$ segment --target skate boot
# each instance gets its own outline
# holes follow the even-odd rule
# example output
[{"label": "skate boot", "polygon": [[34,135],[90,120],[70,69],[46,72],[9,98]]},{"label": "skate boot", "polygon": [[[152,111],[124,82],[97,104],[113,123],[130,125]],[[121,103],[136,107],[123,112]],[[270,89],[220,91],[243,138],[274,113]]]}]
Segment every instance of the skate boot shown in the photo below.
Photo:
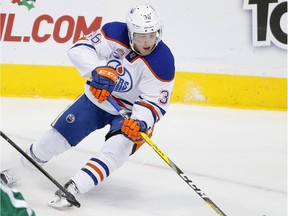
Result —
[{"label": "skate boot", "polygon": [[5,184],[10,186],[18,181],[18,178],[16,174],[16,171],[12,168],[13,169],[8,169],[1,172],[0,175],[1,179]]},{"label": "skate boot", "polygon": [[[63,209],[71,207],[74,205],[78,207],[81,205],[77,206],[77,204],[71,204],[71,197],[69,197],[60,189],[55,192],[55,198],[48,202],[48,206],[58,209]],[[77,187],[74,181],[73,180],[69,180],[64,186],[65,189],[74,196],[77,195],[79,192]],[[74,197],[72,198],[76,199]]]}]

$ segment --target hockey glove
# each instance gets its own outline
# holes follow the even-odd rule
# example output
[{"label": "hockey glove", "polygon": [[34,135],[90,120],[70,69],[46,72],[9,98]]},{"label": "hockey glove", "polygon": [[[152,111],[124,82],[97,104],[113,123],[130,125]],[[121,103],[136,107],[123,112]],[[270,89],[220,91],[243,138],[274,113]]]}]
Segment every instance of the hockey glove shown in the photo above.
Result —
[{"label": "hockey glove", "polygon": [[109,97],[115,86],[118,76],[117,72],[111,67],[105,67],[97,67],[94,71],[93,69],[92,75],[93,79],[90,83],[90,90],[96,99],[98,99],[98,102],[101,103]]},{"label": "hockey glove", "polygon": [[121,131],[125,135],[134,142],[137,142],[141,140],[142,139],[140,133],[141,132],[147,133],[147,126],[146,122],[132,119],[125,119],[123,123]]}]

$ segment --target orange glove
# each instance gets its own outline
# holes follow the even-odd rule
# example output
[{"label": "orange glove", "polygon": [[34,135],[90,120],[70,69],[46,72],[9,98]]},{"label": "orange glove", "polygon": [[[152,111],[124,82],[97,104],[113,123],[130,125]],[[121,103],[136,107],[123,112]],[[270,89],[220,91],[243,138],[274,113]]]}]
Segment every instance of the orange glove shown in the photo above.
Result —
[{"label": "orange glove", "polygon": [[140,133],[141,132],[145,132],[146,134],[147,128],[147,124],[143,121],[136,120],[132,119],[125,119],[123,123],[121,131],[129,138],[133,141],[136,142],[140,141],[142,139]]},{"label": "orange glove", "polygon": [[101,103],[109,97],[115,86],[118,76],[118,75],[114,68],[106,66],[104,67],[99,67],[95,69],[92,73],[92,77],[93,77],[92,81],[90,83],[90,90],[96,99],[98,99],[98,102]]},{"label": "orange glove", "polygon": [[98,98],[98,102],[101,103],[109,97],[110,93],[110,92],[104,89],[99,89],[93,87],[93,86],[89,86],[91,87],[89,88],[92,93],[97,100]]}]

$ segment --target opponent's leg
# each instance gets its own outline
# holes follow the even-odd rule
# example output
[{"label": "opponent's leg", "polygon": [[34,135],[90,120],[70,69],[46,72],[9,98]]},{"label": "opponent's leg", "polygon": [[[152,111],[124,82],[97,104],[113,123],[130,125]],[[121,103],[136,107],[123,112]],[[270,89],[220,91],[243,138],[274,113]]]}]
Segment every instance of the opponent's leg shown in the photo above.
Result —
[{"label": "opponent's leg", "polygon": [[[26,154],[32,158],[36,162],[40,165],[44,165],[47,162],[54,156],[58,155],[72,147],[67,141],[58,131],[53,128],[49,129],[51,130],[46,131],[40,139],[39,139],[27,149]],[[0,175],[3,182],[9,185],[13,184],[19,180],[30,174],[30,175],[37,170],[27,159],[22,156],[20,160],[16,166],[10,169],[2,171]]]},{"label": "opponent's leg", "polygon": [[[103,111],[92,103],[85,95],[82,95],[57,118],[53,124],[53,128],[44,133],[37,141],[28,148],[27,153],[31,158],[41,165],[47,163],[53,156],[57,156],[72,147],[70,146],[75,146],[83,139],[93,131],[97,129],[105,126],[105,122],[103,122],[103,116],[109,119]],[[3,171],[1,174],[1,179],[8,184],[12,184],[31,172],[28,172],[30,167],[33,171],[34,168],[30,162],[23,157],[18,165],[11,169]]]}]

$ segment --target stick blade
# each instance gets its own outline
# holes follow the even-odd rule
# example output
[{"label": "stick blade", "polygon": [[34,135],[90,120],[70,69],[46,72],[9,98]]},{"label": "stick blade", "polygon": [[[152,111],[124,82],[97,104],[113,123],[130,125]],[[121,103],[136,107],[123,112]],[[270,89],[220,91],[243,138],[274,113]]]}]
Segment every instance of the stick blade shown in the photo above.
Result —
[{"label": "stick blade", "polygon": [[56,209],[62,210],[70,208],[74,206],[80,208],[81,205],[80,204],[75,198],[72,194],[69,193],[69,196],[61,196],[55,195],[53,199],[47,202],[48,206],[49,206]]},{"label": "stick blade", "polygon": [[78,207],[79,209],[81,206],[81,205],[76,199],[74,195],[70,194],[68,198],[67,196],[67,201],[74,206]]}]

